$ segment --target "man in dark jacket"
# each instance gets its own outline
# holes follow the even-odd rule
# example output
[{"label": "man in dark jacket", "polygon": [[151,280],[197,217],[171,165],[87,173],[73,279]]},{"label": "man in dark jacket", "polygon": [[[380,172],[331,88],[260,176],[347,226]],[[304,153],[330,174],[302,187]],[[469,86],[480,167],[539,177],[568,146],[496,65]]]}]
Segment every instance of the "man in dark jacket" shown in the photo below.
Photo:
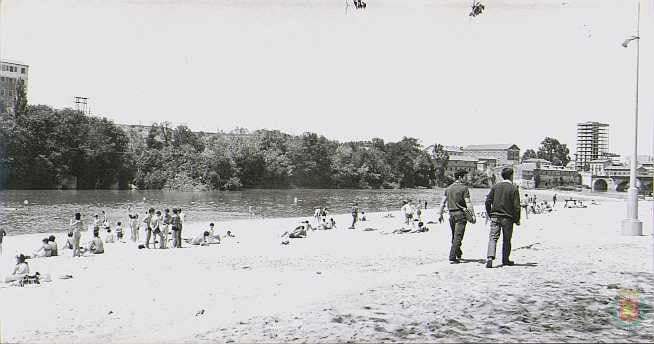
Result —
[{"label": "man in dark jacket", "polygon": [[497,242],[501,232],[503,237],[502,256],[503,265],[508,266],[514,265],[514,262],[509,260],[511,249],[511,239],[513,231],[513,224],[520,225],[520,197],[518,187],[512,183],[513,173],[513,168],[504,168],[501,173],[503,180],[492,187],[487,197],[485,204],[487,215],[490,216],[491,221],[486,268],[492,268],[492,262],[495,257]]},{"label": "man in dark jacket", "polygon": [[459,264],[462,256],[462,252],[461,248],[467,222],[467,220],[465,212],[470,212],[474,224],[475,219],[474,210],[470,198],[470,194],[468,188],[462,183],[467,172],[463,170],[457,170],[454,175],[456,180],[445,191],[440,210],[439,222],[442,221],[443,213],[446,206],[450,215],[449,219],[452,236],[452,244],[449,256],[450,263]]}]

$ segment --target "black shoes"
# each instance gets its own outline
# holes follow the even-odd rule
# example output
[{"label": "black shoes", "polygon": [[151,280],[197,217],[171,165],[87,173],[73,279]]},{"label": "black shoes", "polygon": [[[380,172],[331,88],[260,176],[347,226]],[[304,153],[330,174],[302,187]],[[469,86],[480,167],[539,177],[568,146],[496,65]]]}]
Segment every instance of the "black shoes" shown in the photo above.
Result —
[{"label": "black shoes", "polygon": [[513,261],[507,260],[509,261],[503,261],[503,265],[506,266],[513,266],[515,263]]},{"label": "black shoes", "polygon": [[454,260],[450,260],[450,264],[458,264],[461,262],[457,259],[452,259]]},{"label": "black shoes", "polygon": [[486,268],[492,268],[492,265],[493,261],[489,259],[486,262]]}]

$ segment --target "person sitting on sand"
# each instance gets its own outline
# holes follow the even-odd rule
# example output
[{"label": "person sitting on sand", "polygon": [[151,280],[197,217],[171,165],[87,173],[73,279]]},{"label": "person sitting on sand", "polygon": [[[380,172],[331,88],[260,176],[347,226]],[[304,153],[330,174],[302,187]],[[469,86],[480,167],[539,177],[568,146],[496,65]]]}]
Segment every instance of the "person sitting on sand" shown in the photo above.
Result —
[{"label": "person sitting on sand", "polygon": [[214,223],[210,223],[209,226],[209,231],[211,240],[212,239],[218,243],[220,243],[221,239],[221,235],[220,237],[219,233],[214,233]]},{"label": "person sitting on sand", "polygon": [[332,229],[336,229],[336,224],[333,218],[330,218],[328,222],[327,220],[323,225],[323,229],[328,230]]},{"label": "person sitting on sand", "polygon": [[227,238],[231,237],[235,238],[236,236],[229,230],[228,229],[226,233],[226,237],[229,237]]},{"label": "person sitting on sand", "polygon": [[56,239],[54,235],[50,235],[48,239],[49,240],[49,244],[51,248],[51,256],[58,256],[58,246],[56,242],[55,241]]},{"label": "person sitting on sand", "polygon": [[111,230],[112,229],[107,229],[107,234],[105,240],[106,243],[114,243],[115,241],[114,235],[113,234]]},{"label": "person sitting on sand", "polygon": [[63,247],[63,249],[71,249],[71,251],[74,247],[74,241],[73,234],[74,233],[70,232],[68,233],[67,234],[67,240]]},{"label": "person sitting on sand", "polygon": [[94,237],[92,241],[90,243],[88,250],[90,253],[97,254],[103,254],[104,252],[104,246],[102,241],[100,237],[99,238],[99,233],[94,233]]},{"label": "person sitting on sand", "polygon": [[365,214],[366,213],[362,211],[361,214],[360,222],[361,221],[367,221],[367,219]]},{"label": "person sitting on sand", "polygon": [[16,257],[17,263],[13,271],[10,275],[5,278],[4,283],[8,283],[21,280],[30,273],[29,265],[26,261],[26,255],[21,254]]},{"label": "person sitting on sand", "polygon": [[49,243],[49,238],[46,238],[42,239],[42,245],[38,250],[33,253],[32,258],[40,258],[51,257],[52,255],[52,249]]}]

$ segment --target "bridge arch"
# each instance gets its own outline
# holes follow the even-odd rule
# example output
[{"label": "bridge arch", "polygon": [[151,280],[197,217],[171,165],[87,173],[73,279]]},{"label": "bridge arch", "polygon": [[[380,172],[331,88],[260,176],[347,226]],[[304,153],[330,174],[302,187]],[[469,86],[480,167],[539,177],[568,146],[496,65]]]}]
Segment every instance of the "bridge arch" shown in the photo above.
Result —
[{"label": "bridge arch", "polygon": [[625,181],[620,181],[616,183],[616,191],[619,192],[626,192],[630,186],[629,180],[623,180]]},{"label": "bridge arch", "polygon": [[592,189],[594,191],[607,191],[608,189],[608,184],[606,180],[602,179],[598,179],[593,182]]}]

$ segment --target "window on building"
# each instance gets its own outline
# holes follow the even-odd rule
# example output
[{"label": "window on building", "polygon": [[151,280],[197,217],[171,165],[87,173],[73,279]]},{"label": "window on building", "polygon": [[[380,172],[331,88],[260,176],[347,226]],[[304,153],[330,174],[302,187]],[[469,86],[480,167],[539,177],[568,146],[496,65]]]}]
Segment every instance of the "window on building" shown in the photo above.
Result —
[{"label": "window on building", "polygon": [[21,74],[25,74],[26,72],[26,68],[22,67],[21,70]]}]

